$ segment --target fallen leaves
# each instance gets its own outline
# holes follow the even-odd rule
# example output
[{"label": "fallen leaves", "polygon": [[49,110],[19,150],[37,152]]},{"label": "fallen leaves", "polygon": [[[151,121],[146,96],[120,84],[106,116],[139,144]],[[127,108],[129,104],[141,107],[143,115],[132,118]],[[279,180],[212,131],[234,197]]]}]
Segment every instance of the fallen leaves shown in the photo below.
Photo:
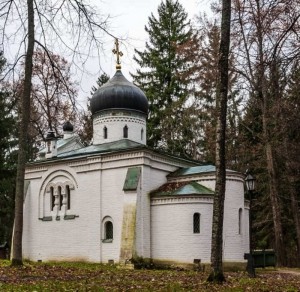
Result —
[{"label": "fallen leaves", "polygon": [[6,263],[0,263],[0,290],[3,291],[300,291],[300,272],[291,273],[278,271],[274,270],[270,272],[262,270],[258,272],[257,278],[249,278],[245,272],[225,273],[226,281],[223,285],[218,285],[206,282],[207,274],[195,271],[161,270],[133,270],[119,269],[115,266],[98,264],[76,263],[27,263],[22,267],[11,267]]}]

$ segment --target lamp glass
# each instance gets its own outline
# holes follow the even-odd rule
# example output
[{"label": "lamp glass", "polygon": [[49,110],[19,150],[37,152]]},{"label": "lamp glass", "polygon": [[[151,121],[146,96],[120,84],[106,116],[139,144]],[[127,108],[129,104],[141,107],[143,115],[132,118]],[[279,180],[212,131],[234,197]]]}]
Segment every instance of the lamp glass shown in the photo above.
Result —
[{"label": "lamp glass", "polygon": [[245,180],[246,186],[248,191],[254,191],[255,187],[255,179],[252,175],[248,174]]}]

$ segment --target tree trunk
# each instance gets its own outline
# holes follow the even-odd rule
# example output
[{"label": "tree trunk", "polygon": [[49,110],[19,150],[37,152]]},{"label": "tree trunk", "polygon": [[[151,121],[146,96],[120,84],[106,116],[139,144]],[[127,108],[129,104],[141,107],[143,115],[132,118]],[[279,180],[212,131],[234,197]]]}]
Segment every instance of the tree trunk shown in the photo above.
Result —
[{"label": "tree trunk", "polygon": [[290,188],[291,207],[292,212],[295,226],[297,241],[297,264],[299,267],[300,259],[300,227],[299,208],[299,204],[296,198],[297,196],[296,189],[294,185],[294,181],[290,176],[289,180]]},{"label": "tree trunk", "polygon": [[24,89],[21,100],[19,134],[19,147],[17,169],[15,204],[15,216],[13,236],[12,265],[22,265],[22,242],[23,220],[24,180],[27,151],[27,136],[30,118],[30,101],[31,89],[32,67],[32,62],[34,47],[34,17],[33,0],[27,0],[28,20],[28,27],[27,50],[25,62],[25,70]]},{"label": "tree trunk", "polygon": [[[277,256],[277,265],[281,266],[285,264],[286,260],[285,253],[284,251],[281,212],[278,193],[278,179],[274,163],[274,159],[270,133],[269,132],[269,122],[270,114],[269,109],[272,97],[275,98],[274,96],[268,94],[268,89],[269,85],[265,77],[266,65],[267,64],[265,59],[263,45],[263,36],[264,30],[261,21],[262,13],[259,1],[256,2],[257,14],[257,24],[258,50],[259,54],[258,75],[256,86],[259,98],[260,98],[262,113],[263,141],[264,141],[267,164],[268,180],[274,227],[275,245]],[[275,68],[272,65],[271,70]]]},{"label": "tree trunk", "polygon": [[[265,145],[267,161],[268,175],[269,179],[270,193],[270,197],[272,209],[274,229],[275,242],[275,246],[277,258],[277,266],[286,266],[286,257],[285,253],[283,235],[281,210],[279,201],[278,196],[278,183],[277,185],[278,179],[276,173],[272,148],[270,141],[267,140]],[[265,132],[266,124],[265,120],[266,118],[263,112],[263,119],[264,135],[266,139],[268,139]]]},{"label": "tree trunk", "polygon": [[226,169],[225,146],[225,142],[227,106],[228,86],[228,65],[230,41],[230,29],[231,7],[231,0],[222,0],[222,13],[221,36],[219,55],[218,71],[219,79],[217,91],[217,115],[216,138],[216,184],[213,209],[212,243],[211,246],[211,266],[212,270],[208,278],[208,281],[218,282],[222,282],[225,280],[223,272],[222,258],[223,250],[223,227],[224,207],[226,180]]},{"label": "tree trunk", "polygon": [[299,266],[300,262],[300,226],[299,207],[299,203],[297,199],[297,187],[296,189],[297,174],[295,174],[292,166],[291,165],[291,161],[293,158],[293,156],[289,157],[289,150],[287,139],[285,140],[284,146],[286,171],[288,182],[289,191],[291,204],[291,209],[296,232],[297,252],[297,266]]}]

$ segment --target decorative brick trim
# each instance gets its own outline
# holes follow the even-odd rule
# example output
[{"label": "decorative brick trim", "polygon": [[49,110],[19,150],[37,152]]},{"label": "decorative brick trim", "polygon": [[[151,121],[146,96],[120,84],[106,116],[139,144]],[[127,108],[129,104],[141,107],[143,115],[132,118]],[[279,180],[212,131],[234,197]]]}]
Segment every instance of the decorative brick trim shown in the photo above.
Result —
[{"label": "decorative brick trim", "polygon": [[46,217],[39,218],[39,220],[44,221],[52,221],[53,220],[52,216],[44,216]]}]

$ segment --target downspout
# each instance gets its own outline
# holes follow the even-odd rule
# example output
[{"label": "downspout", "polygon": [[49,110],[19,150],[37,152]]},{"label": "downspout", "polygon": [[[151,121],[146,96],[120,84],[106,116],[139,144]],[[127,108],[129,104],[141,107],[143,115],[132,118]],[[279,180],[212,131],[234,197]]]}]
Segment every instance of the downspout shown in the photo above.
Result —
[{"label": "downspout", "polygon": [[100,239],[99,237],[100,248],[99,253],[100,251],[100,255],[99,260],[100,258],[100,264],[102,261],[102,236],[103,232],[102,219],[102,156],[100,156],[100,173],[99,182],[100,186],[99,188],[100,192],[99,196],[100,196],[99,200],[100,206],[100,210],[99,214],[100,218]]}]

